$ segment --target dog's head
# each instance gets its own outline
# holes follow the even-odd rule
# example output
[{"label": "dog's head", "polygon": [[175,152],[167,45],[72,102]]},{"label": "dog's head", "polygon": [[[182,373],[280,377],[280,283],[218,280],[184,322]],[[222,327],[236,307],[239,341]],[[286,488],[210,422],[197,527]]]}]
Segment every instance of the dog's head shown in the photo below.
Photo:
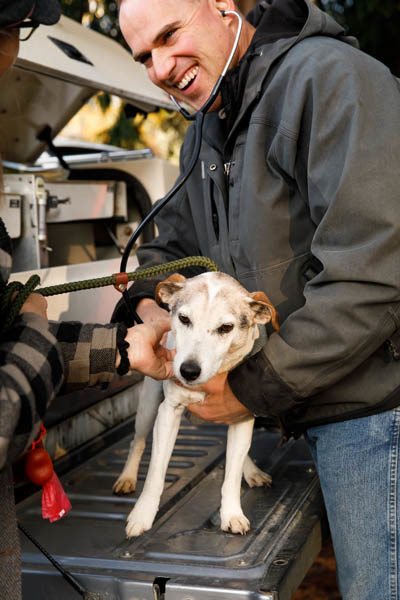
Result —
[{"label": "dog's head", "polygon": [[199,385],[204,383],[216,374],[230,370],[236,365],[250,352],[259,333],[257,325],[267,324],[270,320],[277,331],[279,330],[277,313],[265,294],[261,292],[250,293],[231,277],[223,273],[205,273],[189,279],[176,274],[157,285],[156,299],[168,305],[171,311],[172,331],[175,336],[176,355],[174,361],[174,374],[184,385]]}]

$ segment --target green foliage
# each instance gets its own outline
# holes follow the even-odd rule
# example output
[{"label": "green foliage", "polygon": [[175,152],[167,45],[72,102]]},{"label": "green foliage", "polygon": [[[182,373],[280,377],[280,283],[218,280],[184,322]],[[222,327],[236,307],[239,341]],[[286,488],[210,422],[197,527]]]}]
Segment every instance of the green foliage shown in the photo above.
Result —
[{"label": "green foliage", "polygon": [[111,128],[103,133],[103,142],[109,144],[127,149],[137,149],[145,146],[141,142],[138,129],[135,125],[133,119],[126,116],[125,112],[122,108],[116,121]]},{"label": "green foliage", "polygon": [[100,107],[104,114],[107,111],[111,104],[111,96],[107,93],[104,92],[99,94],[96,98],[98,103]]},{"label": "green foliage", "polygon": [[320,5],[346,28],[348,33],[355,36],[359,41],[361,49],[386,64],[396,75],[400,76],[400,2],[392,0],[320,0]]}]

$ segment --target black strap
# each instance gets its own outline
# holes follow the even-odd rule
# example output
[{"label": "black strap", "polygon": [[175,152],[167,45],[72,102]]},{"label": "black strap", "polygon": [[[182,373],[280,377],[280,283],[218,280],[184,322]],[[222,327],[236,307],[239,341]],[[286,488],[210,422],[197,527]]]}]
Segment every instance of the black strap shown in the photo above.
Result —
[{"label": "black strap", "polygon": [[[90,592],[86,591],[76,578],[68,571],[44,548],[41,545],[19,522],[18,527],[24,534],[40,551],[53,565],[61,574],[68,583],[86,600],[105,600],[105,597],[101,594],[97,592]],[[7,595],[7,599],[9,598]]]}]

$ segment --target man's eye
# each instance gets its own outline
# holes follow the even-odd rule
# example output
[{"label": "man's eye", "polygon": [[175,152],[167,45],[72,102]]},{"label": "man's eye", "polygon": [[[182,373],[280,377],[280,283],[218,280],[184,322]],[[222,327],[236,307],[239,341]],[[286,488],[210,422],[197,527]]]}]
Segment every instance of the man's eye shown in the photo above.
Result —
[{"label": "man's eye", "polygon": [[191,323],[190,319],[187,316],[183,315],[179,315],[179,319],[182,324],[186,325],[190,325]]},{"label": "man's eye", "polygon": [[217,330],[218,333],[221,334],[225,334],[230,333],[233,329],[234,325],[232,324],[222,324]]},{"label": "man's eye", "polygon": [[150,60],[151,56],[151,54],[149,53],[147,54],[145,54],[140,57],[139,61],[142,65],[146,65],[146,63]]},{"label": "man's eye", "polygon": [[171,30],[167,32],[164,36],[164,40],[167,40],[172,37],[172,36],[175,32],[177,30]]}]

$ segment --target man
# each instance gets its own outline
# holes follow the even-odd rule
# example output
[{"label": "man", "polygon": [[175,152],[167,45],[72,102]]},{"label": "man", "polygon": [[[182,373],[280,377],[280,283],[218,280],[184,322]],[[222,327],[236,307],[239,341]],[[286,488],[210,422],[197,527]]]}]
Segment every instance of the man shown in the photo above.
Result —
[{"label": "man", "polygon": [[[203,388],[208,392],[204,405],[191,410],[206,419],[229,422],[250,413],[277,417],[286,437],[305,434],[319,472],[334,543],[343,600],[390,599],[400,594],[398,570],[399,516],[398,473],[400,417],[400,197],[400,86],[385,66],[358,50],[355,39],[346,37],[342,28],[309,0],[264,0],[247,16],[238,50],[215,103],[205,119],[202,146],[196,168],[182,191],[162,210],[157,221],[159,236],[137,252],[142,267],[189,255],[207,255],[250,290],[265,290],[280,312],[281,332],[271,334],[262,348],[228,375],[222,374]],[[145,65],[152,82],[198,111],[207,98],[231,51],[237,27],[234,0],[120,0],[120,25],[135,59]],[[141,318],[163,316],[152,300],[154,283],[136,283],[129,292]],[[189,129],[181,153],[181,168],[187,165],[192,152],[193,130]]]},{"label": "man", "polygon": [[[115,378],[116,373],[125,374],[129,368],[139,370],[158,379],[171,377],[172,373],[172,354],[159,345],[160,339],[169,328],[168,321],[142,325],[128,330],[121,324],[103,325],[72,322],[47,322],[47,304],[44,296],[34,293],[29,296],[12,326],[1,333],[0,350],[0,522],[2,528],[0,538],[0,599],[21,600],[20,552],[16,525],[11,465],[30,445],[37,433],[47,407],[62,387],[66,391],[108,382]],[[15,62],[18,52],[20,36],[40,24],[51,25],[60,18],[60,10],[57,0],[0,0],[0,76]],[[0,217],[0,295],[4,291],[11,268],[12,246],[4,224]],[[0,215],[3,202],[0,165]],[[2,323],[4,314],[0,316],[0,330]]]}]

